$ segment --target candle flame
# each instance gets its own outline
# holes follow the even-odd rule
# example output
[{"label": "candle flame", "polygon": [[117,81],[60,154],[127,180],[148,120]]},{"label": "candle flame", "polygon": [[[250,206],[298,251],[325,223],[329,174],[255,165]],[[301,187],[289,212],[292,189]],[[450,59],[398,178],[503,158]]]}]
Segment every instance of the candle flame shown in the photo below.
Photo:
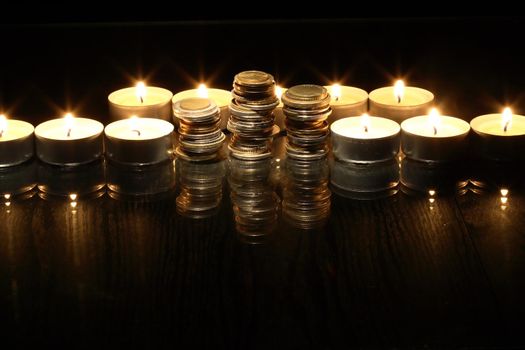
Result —
[{"label": "candle flame", "polygon": [[278,99],[281,100],[281,98],[283,94],[283,88],[281,86],[277,85],[275,87],[275,94]]},{"label": "candle flame", "polygon": [[144,99],[146,95],[146,87],[144,82],[138,82],[136,85],[136,95],[137,97],[140,101],[142,104],[144,101]]},{"label": "candle flame", "polygon": [[67,133],[67,137],[70,137],[74,123],[74,116],[71,114],[73,113],[67,113],[64,117]]},{"label": "candle flame", "polygon": [[208,90],[205,84],[201,83],[203,84],[200,84],[197,90],[197,96],[201,98],[208,98]]},{"label": "candle flame", "polygon": [[331,95],[333,100],[338,101],[341,97],[342,96],[341,85],[336,83],[331,86]]},{"label": "candle flame", "polygon": [[367,113],[363,113],[360,119],[361,126],[362,126],[365,133],[368,133],[370,128],[370,125],[371,121],[369,116]]},{"label": "candle flame", "polygon": [[433,130],[434,135],[437,135],[438,129],[441,123],[441,120],[440,115],[437,109],[436,108],[432,108],[429,113],[428,117],[428,121],[430,125]]},{"label": "candle flame", "polygon": [[137,136],[141,137],[141,133],[139,129],[138,123],[139,119],[137,116],[133,115],[134,116],[131,116],[129,120],[130,126],[131,131],[137,133]]},{"label": "candle flame", "polygon": [[508,128],[509,130],[512,124],[512,119],[513,115],[512,111],[509,107],[505,107],[502,114],[502,127],[504,132],[507,132]]},{"label": "candle flame", "polygon": [[7,130],[7,119],[5,115],[1,114],[0,115],[0,137],[4,136],[3,135]]},{"label": "candle flame", "polygon": [[401,103],[402,98],[403,98],[405,87],[403,80],[398,80],[395,82],[394,89],[394,95],[397,101],[397,103]]}]

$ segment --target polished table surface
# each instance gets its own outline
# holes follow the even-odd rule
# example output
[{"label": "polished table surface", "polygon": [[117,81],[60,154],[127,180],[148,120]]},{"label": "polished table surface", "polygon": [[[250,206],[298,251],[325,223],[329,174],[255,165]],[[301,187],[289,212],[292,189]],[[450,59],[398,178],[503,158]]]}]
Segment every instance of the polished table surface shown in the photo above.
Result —
[{"label": "polished table surface", "polygon": [[[200,218],[190,218],[177,199],[187,189],[199,168],[191,168],[190,177],[180,175],[185,165],[176,162],[177,182],[175,190],[159,197],[119,198],[105,188],[97,194],[74,199],[47,196],[42,192],[4,200],[0,213],[0,314],[5,340],[20,344],[57,344],[89,348],[97,344],[162,346],[167,345],[278,348],[313,347],[317,348],[360,347],[525,347],[523,329],[525,278],[525,192],[511,187],[503,200],[500,189],[469,186],[449,194],[429,196],[400,190],[389,196],[372,200],[351,199],[332,193],[331,210],[324,223],[288,219],[281,199],[300,202],[294,193],[284,158],[273,158],[269,172],[246,172],[226,159],[224,172],[205,168],[203,172],[220,183],[215,209]],[[255,193],[257,197],[278,198],[277,217],[261,215],[263,222],[241,226],[242,220],[254,220],[257,210],[246,200],[246,191]],[[260,189],[270,183],[271,193]]]}]

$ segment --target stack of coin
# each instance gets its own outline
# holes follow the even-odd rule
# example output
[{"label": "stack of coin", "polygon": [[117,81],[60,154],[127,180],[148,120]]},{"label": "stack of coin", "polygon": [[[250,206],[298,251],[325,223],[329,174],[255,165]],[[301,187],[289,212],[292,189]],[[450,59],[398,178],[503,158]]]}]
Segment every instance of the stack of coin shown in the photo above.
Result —
[{"label": "stack of coin", "polygon": [[232,156],[229,161],[230,174],[228,180],[231,189],[230,195],[232,202],[237,232],[246,239],[252,242],[256,242],[262,239],[266,236],[271,233],[277,222],[278,218],[280,199],[277,195],[271,182],[272,160],[268,158],[254,161],[237,159]]},{"label": "stack of coin", "polygon": [[209,162],[192,162],[179,158],[176,160],[177,177],[179,183],[180,193],[177,197],[176,202],[177,212],[183,216],[196,219],[210,217],[218,212],[222,199],[222,194],[223,180],[225,173],[225,167],[224,160],[213,161]]},{"label": "stack of coin", "polygon": [[285,123],[287,134],[287,140],[286,149],[288,157],[303,160],[309,160],[320,159],[326,157],[328,150],[326,141],[329,131],[329,126],[326,118],[331,114],[330,101],[330,96],[328,92],[324,87],[316,85],[297,85],[287,90],[282,96],[283,108],[283,112],[286,117]]},{"label": "stack of coin", "polygon": [[306,161],[290,158],[286,159],[285,171],[286,177],[283,192],[283,201],[282,205],[284,218],[294,226],[303,229],[309,229],[318,227],[323,225],[330,214],[331,198],[331,192],[329,188],[329,173],[328,160],[326,157],[321,159]]},{"label": "stack of coin", "polygon": [[233,99],[229,107],[230,111],[230,116],[227,127],[229,131],[233,133],[229,146],[229,149],[233,157],[246,160],[257,160],[271,157],[271,145],[273,136],[279,132],[278,127],[274,125],[274,118],[273,111],[279,104],[279,100],[275,93],[275,82],[272,75],[259,71],[245,71],[236,75],[234,79],[232,95]]},{"label": "stack of coin", "polygon": [[179,119],[179,144],[176,149],[176,153],[179,158],[191,161],[207,161],[218,158],[225,136],[220,129],[220,111],[216,104],[211,100],[206,98],[187,98],[176,102],[173,106],[174,115]]}]

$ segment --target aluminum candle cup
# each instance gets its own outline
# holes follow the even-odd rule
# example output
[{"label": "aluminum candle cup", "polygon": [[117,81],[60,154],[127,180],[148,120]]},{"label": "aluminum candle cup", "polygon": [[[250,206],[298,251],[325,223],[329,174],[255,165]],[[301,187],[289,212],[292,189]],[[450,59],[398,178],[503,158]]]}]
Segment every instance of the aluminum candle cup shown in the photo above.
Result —
[{"label": "aluminum candle cup", "polygon": [[36,160],[32,160],[12,167],[0,167],[0,196],[13,196],[30,191],[37,185],[36,166]]},{"label": "aluminum candle cup", "polygon": [[65,118],[53,119],[40,124],[35,128],[36,144],[36,152],[39,159],[46,163],[57,165],[62,165],[73,166],[88,163],[101,157],[103,152],[103,142],[102,133],[104,126],[99,122],[95,120],[86,118],[75,118],[68,114]]},{"label": "aluminum candle cup", "polygon": [[350,117],[341,119],[335,122],[331,126],[331,136],[332,150],[335,157],[341,161],[367,163],[389,160],[396,156],[399,150],[400,140],[400,125],[396,122],[385,118],[364,116],[358,117]]},{"label": "aluminum candle cup", "polygon": [[[220,129],[224,131],[227,127],[227,123],[230,115],[228,107],[232,99],[231,92],[227,90],[211,88],[206,88],[203,84],[197,89],[192,89],[179,92],[174,95],[172,99],[172,104],[174,105],[178,102],[184,99],[189,98],[193,98],[198,97],[203,98],[207,98],[213,101],[219,107],[221,116]],[[178,119],[174,117],[174,123],[178,126]]]},{"label": "aluminum candle cup", "polygon": [[142,117],[155,118],[171,121],[171,101],[173,94],[169,90],[158,87],[145,86],[141,82],[135,87],[131,87],[118,90],[113,92],[108,96],[110,115],[113,120],[126,119],[134,115]]},{"label": "aluminum candle cup", "polygon": [[400,178],[402,185],[405,187],[404,192],[407,188],[412,191],[424,193],[429,191],[433,191],[441,193],[450,193],[465,187],[468,183],[468,178],[465,167],[458,163],[429,163],[416,161],[408,158],[404,158],[401,163],[401,173]]},{"label": "aluminum candle cup", "polygon": [[426,114],[433,102],[434,96],[430,91],[416,87],[405,86],[401,83],[396,83],[396,85],[391,87],[385,87],[374,90],[369,95],[369,114],[387,118],[394,120],[400,123],[407,118]]},{"label": "aluminum candle cup", "polygon": [[480,116],[473,119],[470,124],[473,131],[473,144],[476,153],[485,158],[502,161],[525,160],[525,116],[518,115],[514,115],[509,111],[502,114],[489,114]]},{"label": "aluminum candle cup", "polygon": [[31,158],[34,153],[34,127],[30,124],[26,122],[17,120],[7,120],[4,115],[0,115],[0,167],[7,167],[23,163]]},{"label": "aluminum candle cup", "polygon": [[120,120],[107,125],[104,131],[105,137],[105,150],[107,159],[120,163],[136,165],[147,165],[161,162],[172,158],[173,153],[172,144],[172,133],[175,127],[170,123],[161,119],[147,118],[130,118],[125,120]]},{"label": "aluminum candle cup", "polygon": [[328,123],[330,124],[342,118],[360,115],[367,112],[368,106],[368,93],[364,90],[355,87],[345,86],[336,84],[324,87],[330,92],[331,98],[330,105],[333,113],[328,118]]},{"label": "aluminum candle cup", "polygon": [[401,123],[401,145],[403,153],[409,158],[421,161],[432,162],[449,162],[458,160],[462,158],[467,150],[468,144],[467,145],[470,127],[468,123],[460,119],[447,116],[421,116],[410,118]]}]

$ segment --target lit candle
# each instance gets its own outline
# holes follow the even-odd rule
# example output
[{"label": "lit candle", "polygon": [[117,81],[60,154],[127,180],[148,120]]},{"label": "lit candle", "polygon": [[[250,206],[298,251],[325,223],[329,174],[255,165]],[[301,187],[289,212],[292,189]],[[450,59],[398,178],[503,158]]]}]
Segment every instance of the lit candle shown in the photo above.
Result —
[{"label": "lit candle", "polygon": [[75,118],[69,113],[63,118],[53,119],[40,124],[35,128],[36,144],[36,150],[38,158],[44,162],[57,165],[77,165],[87,163],[100,158],[103,151],[103,144],[102,133],[104,126],[99,122],[95,120],[86,118]]},{"label": "lit candle", "polygon": [[448,116],[440,116],[437,110],[433,108],[428,115],[409,118],[401,123],[401,145],[403,153],[408,157],[412,159],[431,162],[444,162],[458,160],[463,156],[467,149],[467,138],[470,128],[469,124],[461,119]]},{"label": "lit candle", "polygon": [[[183,99],[197,97],[204,98],[208,98],[214,101],[219,108],[221,112],[221,121],[220,126],[221,130],[226,130],[227,124],[229,117],[229,111],[228,107],[232,99],[231,92],[227,90],[211,88],[207,88],[205,84],[200,84],[198,88],[194,89],[186,90],[175,94],[172,99],[172,105]],[[173,122],[177,125],[178,121],[176,117]]]},{"label": "lit candle", "polygon": [[400,122],[409,117],[424,115],[433,103],[434,96],[430,91],[416,87],[406,86],[402,80],[398,80],[394,86],[380,88],[373,91],[369,94],[369,114],[389,118]]},{"label": "lit candle", "polygon": [[366,112],[368,108],[368,93],[361,89],[354,87],[346,86],[342,86],[339,84],[332,84],[334,85],[324,87],[330,92],[331,98],[330,107],[331,105],[332,113],[328,118],[329,125],[330,124],[342,118],[353,116],[360,115]]},{"label": "lit candle", "polygon": [[108,97],[110,111],[110,115],[113,120],[126,119],[133,115],[151,118],[156,118],[171,121],[171,101],[173,94],[169,90],[158,87],[146,86],[143,82],[139,82],[136,86],[122,89],[112,92]]},{"label": "lit candle", "polygon": [[275,85],[275,93],[279,100],[279,105],[274,109],[275,125],[277,125],[281,131],[285,131],[285,116],[283,112],[283,104],[281,100],[282,95],[286,92],[287,89],[282,87],[278,85]]},{"label": "lit candle", "polygon": [[508,161],[521,159],[525,158],[525,152],[522,151],[525,149],[525,116],[513,114],[510,108],[506,107],[501,114],[489,114],[480,116],[473,119],[470,124],[474,132],[474,143],[476,150],[481,156],[495,160]]},{"label": "lit candle", "polygon": [[105,135],[105,148],[106,156],[109,160],[125,164],[142,165],[158,163],[171,158],[173,153],[172,146],[172,133],[175,127],[170,123],[161,119],[149,118],[139,118],[135,116],[124,120],[116,121],[106,126],[104,131]]},{"label": "lit candle", "polygon": [[400,141],[400,125],[396,122],[385,118],[375,117],[371,117],[364,113],[361,117],[349,117],[340,119],[334,122],[331,126],[331,138],[333,154],[338,159],[342,161],[357,162],[361,162],[365,163],[383,161],[391,159],[398,153]]},{"label": "lit candle", "polygon": [[33,135],[34,131],[34,127],[30,124],[26,122],[17,120],[8,120],[5,115],[1,114],[0,117],[0,167],[4,167],[16,165],[24,162],[30,159],[34,153],[34,139]]}]

